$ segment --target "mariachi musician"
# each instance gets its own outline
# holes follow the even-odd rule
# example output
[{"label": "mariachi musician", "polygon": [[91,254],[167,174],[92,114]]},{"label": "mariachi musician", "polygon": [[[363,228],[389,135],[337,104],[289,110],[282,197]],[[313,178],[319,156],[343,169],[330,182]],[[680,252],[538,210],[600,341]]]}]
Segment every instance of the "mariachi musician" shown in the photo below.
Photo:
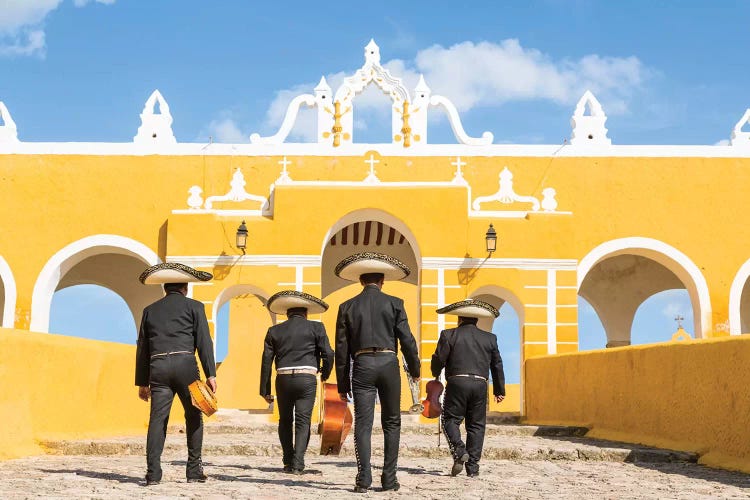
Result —
[{"label": "mariachi musician", "polygon": [[396,354],[399,343],[410,375],[418,383],[420,375],[420,361],[416,342],[410,330],[402,299],[381,292],[384,280],[401,280],[409,275],[409,268],[397,259],[383,254],[368,252],[350,256],[337,265],[334,272],[338,277],[351,281],[359,281],[363,288],[361,293],[339,305],[336,327],[336,370],[338,391],[343,401],[352,392],[355,411],[355,424],[354,439],[358,470],[354,491],[362,494],[370,488],[372,481],[370,458],[371,454],[371,436],[376,394],[381,402],[381,419],[384,436],[384,464],[381,480],[382,490],[398,490],[400,486],[396,476],[401,420],[400,408],[401,386],[399,361]]},{"label": "mariachi musician", "polygon": [[[305,467],[304,456],[309,443],[311,415],[315,400],[317,384],[316,375],[320,371],[322,381],[327,380],[333,367],[334,357],[323,323],[306,319],[308,314],[321,314],[329,308],[324,301],[306,293],[297,291],[280,291],[268,299],[267,307],[273,314],[286,314],[287,320],[269,328],[265,339],[261,365],[260,394],[269,404],[275,399],[271,394],[271,368],[275,359],[277,373],[275,385],[280,418],[278,433],[283,452],[283,471],[301,475]],[[294,422],[294,440],[292,426]]]},{"label": "mariachi musician", "polygon": [[[495,334],[479,329],[476,325],[479,318],[496,318],[499,314],[496,308],[484,301],[468,299],[437,309],[438,314],[458,315],[458,328],[442,330],[431,362],[432,375],[437,379],[444,368],[447,385],[442,406],[441,421],[454,461],[451,471],[452,476],[459,474],[465,466],[467,475],[472,478],[478,476],[486,423],[488,373],[492,374],[494,399],[499,403],[505,398],[505,391],[503,367]],[[466,444],[462,441],[459,426],[466,419]]]},{"label": "mariachi musician", "polygon": [[213,347],[203,303],[187,297],[188,282],[206,282],[214,276],[179,263],[162,263],[148,268],[140,276],[140,281],[145,284],[162,284],[167,295],[144,309],[137,344],[135,383],[139,388],[139,397],[145,401],[151,400],[146,450],[147,454],[146,486],[158,484],[162,480],[161,455],[163,450],[170,411],[175,394],[180,398],[185,413],[188,454],[186,473],[187,482],[205,482],[207,478],[203,470],[201,458],[203,435],[202,414],[192,403],[188,385],[200,378],[195,355],[196,349],[210,390],[216,391],[216,370]]}]

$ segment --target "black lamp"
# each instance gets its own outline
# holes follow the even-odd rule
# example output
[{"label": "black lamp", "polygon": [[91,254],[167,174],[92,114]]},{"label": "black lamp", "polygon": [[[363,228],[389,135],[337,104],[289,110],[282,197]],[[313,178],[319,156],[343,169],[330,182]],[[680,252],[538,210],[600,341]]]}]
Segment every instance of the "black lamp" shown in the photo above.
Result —
[{"label": "black lamp", "polygon": [[496,250],[497,244],[497,234],[491,222],[485,236],[486,245],[486,249],[489,254],[491,254]]},{"label": "black lamp", "polygon": [[236,234],[236,247],[242,251],[243,255],[246,253],[245,251],[247,243],[248,231],[244,219],[241,224],[238,228]]}]

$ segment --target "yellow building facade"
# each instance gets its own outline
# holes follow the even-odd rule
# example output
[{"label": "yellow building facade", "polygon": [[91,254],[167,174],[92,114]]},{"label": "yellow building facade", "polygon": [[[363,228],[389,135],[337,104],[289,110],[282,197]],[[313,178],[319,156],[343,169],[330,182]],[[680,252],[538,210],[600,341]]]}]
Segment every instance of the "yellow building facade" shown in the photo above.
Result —
[{"label": "yellow building facade", "polygon": [[[406,281],[386,284],[385,291],[403,298],[423,361],[423,377],[430,378],[429,361],[441,330],[455,325],[451,318],[435,314],[437,307],[472,296],[499,306],[509,302],[520,319],[521,359],[578,351],[578,296],[584,297],[600,315],[610,347],[628,345],[635,310],[650,296],[668,289],[686,289],[692,303],[696,338],[734,335],[750,330],[750,231],[740,215],[747,202],[744,186],[750,186],[750,135],[742,130],[748,114],[736,125],[729,146],[612,146],[603,110],[593,94],[586,92],[573,113],[570,140],[562,145],[496,145],[490,132],[474,138],[465,132],[455,107],[446,97],[433,95],[423,79],[412,91],[380,65],[379,49],[372,41],[365,49],[365,65],[334,90],[324,80],[313,90],[292,100],[279,133],[266,138],[255,134],[243,145],[178,143],[172,134],[170,109],[158,90],[148,99],[133,143],[28,143],[18,141],[14,122],[5,106],[0,106],[0,173],[3,187],[0,250],[2,327],[47,333],[54,291],[80,284],[97,284],[116,292],[126,301],[138,325],[143,307],[162,296],[158,287],[143,287],[136,279],[145,267],[161,261],[177,261],[215,274],[211,282],[191,285],[190,295],[203,302],[213,330],[220,307],[231,301],[229,351],[218,372],[223,407],[265,411],[268,407],[258,395],[260,356],[265,331],[279,319],[263,308],[264,301],[279,289],[296,289],[324,298],[332,307],[320,317],[333,341],[337,306],[360,290],[332,273],[337,262],[353,253],[370,249],[397,256],[413,270]],[[360,144],[354,140],[355,96],[369,85],[377,85],[392,100],[392,143]],[[301,107],[311,107],[317,114],[317,142],[286,143]],[[428,143],[428,111],[445,113],[456,135],[456,144]],[[512,386],[507,401],[493,410],[525,412],[521,388]],[[246,249],[237,249],[234,234],[243,220],[250,232]],[[498,233],[497,251],[488,254],[484,236],[491,223]],[[411,405],[404,383],[403,408]]]}]

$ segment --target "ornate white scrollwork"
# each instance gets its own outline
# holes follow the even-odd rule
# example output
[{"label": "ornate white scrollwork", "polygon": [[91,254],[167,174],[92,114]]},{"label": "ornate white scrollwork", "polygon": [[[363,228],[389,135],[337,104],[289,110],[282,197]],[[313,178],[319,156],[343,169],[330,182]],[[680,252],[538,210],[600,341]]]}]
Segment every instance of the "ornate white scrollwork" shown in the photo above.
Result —
[{"label": "ornate white scrollwork", "polygon": [[207,210],[211,210],[214,202],[227,201],[239,202],[248,200],[261,202],[261,210],[265,212],[269,207],[268,199],[264,197],[247,193],[245,189],[246,182],[243,173],[238,167],[234,173],[230,183],[231,189],[227,194],[220,196],[210,196],[205,201],[204,208]]},{"label": "ornate white scrollwork", "polygon": [[750,118],[750,109],[747,109],[742,117],[734,127],[731,134],[730,145],[735,146],[750,147],[750,132],[743,131],[743,128],[747,125]]},{"label": "ornate white scrollwork", "polygon": [[472,204],[472,209],[479,212],[482,203],[493,202],[499,202],[505,204],[510,204],[516,202],[532,203],[532,211],[539,211],[540,207],[546,212],[555,212],[557,208],[557,202],[555,199],[556,191],[552,188],[546,188],[542,191],[544,198],[541,204],[537,197],[531,196],[523,196],[515,193],[513,185],[513,175],[506,166],[499,175],[499,189],[495,194],[476,198]]},{"label": "ornate white scrollwork", "polygon": [[[176,139],[171,128],[173,121],[169,106],[159,91],[155,90],[148,99],[145,104],[141,116],[141,124],[134,139],[134,143],[147,144],[176,144]],[[160,112],[156,114],[155,109],[158,102]]]},{"label": "ornate white scrollwork", "polygon": [[316,103],[316,97],[307,93],[294,98],[289,104],[282,124],[279,130],[275,135],[267,137],[262,137],[256,133],[251,134],[250,141],[253,144],[283,144],[294,126],[299,110],[303,104],[308,107],[314,107]]},{"label": "ornate white scrollwork", "polygon": [[443,96],[436,95],[430,98],[430,105],[442,107],[448,116],[451,127],[455,136],[459,143],[469,145],[475,145],[479,146],[492,144],[494,136],[491,132],[487,131],[483,133],[481,138],[472,138],[466,133],[463,127],[457,110],[453,103]]},{"label": "ornate white scrollwork", "polygon": [[2,124],[0,124],[0,142],[18,142],[17,129],[16,125],[12,118],[10,113],[4,103],[0,100],[0,119],[2,119]]}]

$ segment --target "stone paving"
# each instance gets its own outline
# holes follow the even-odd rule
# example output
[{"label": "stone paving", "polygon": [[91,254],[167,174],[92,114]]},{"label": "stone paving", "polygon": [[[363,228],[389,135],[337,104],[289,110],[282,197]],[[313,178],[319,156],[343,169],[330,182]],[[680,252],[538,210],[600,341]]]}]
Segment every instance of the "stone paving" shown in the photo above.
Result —
[{"label": "stone paving", "polygon": [[[376,428],[373,437],[373,490],[361,497],[425,499],[535,498],[750,498],[750,475],[706,468],[696,464],[697,455],[587,439],[580,428],[489,425],[479,478],[451,477],[449,471],[451,463],[444,438],[438,448],[437,425],[415,425],[406,418],[402,431],[399,477],[402,486],[399,492],[380,492],[379,466],[382,462],[382,435]],[[282,472],[275,425],[261,424],[237,414],[207,424],[204,442],[204,462],[209,481],[204,484],[187,484],[184,477],[185,437],[180,428],[170,428],[164,455],[164,479],[161,485],[145,487],[143,477],[145,471],[144,436],[99,440],[48,442],[49,455],[6,461],[0,471],[0,498],[204,498],[351,498],[356,469],[350,435],[340,457],[318,456],[319,436],[312,435],[308,452],[306,475],[294,476]]]}]

